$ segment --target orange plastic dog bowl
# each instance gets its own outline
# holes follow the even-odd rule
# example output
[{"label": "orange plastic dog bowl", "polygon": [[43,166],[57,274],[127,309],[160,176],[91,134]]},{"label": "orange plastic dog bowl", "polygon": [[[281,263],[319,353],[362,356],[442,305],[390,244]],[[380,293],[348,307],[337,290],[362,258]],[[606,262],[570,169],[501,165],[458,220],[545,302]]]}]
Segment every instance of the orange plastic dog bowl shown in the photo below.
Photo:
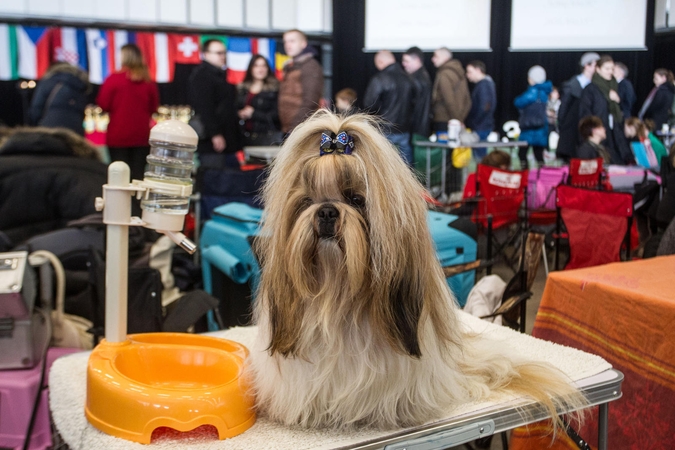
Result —
[{"label": "orange plastic dog bowl", "polygon": [[149,333],[129,336],[127,342],[109,343],[104,340],[93,351],[88,362],[87,383],[86,417],[93,426],[110,435],[145,444],[150,443],[153,431],[159,427],[168,427],[181,431],[189,431],[203,425],[213,425],[216,429],[221,440],[244,432],[255,423],[254,400],[242,375],[243,365],[249,351],[244,346],[233,341],[197,335],[176,333]]}]

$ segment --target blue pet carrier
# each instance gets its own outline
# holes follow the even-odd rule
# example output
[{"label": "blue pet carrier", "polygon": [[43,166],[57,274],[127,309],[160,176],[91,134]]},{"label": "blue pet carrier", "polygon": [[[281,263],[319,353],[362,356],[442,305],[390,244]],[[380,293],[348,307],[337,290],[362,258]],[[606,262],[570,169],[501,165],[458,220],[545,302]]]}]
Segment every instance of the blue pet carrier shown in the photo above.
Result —
[{"label": "blue pet carrier", "polygon": [[[259,226],[263,211],[242,203],[229,203],[213,209],[212,220],[205,222],[200,241],[204,290],[220,300],[220,310],[225,327],[250,324],[252,294],[258,285],[260,267],[252,249],[252,244],[259,234]],[[464,233],[451,226],[457,220],[456,216],[430,211],[428,217],[428,222],[441,264],[445,266],[475,261],[477,249],[476,241]],[[470,290],[474,284],[475,275],[473,271],[450,277],[448,283],[457,298],[459,305],[463,306]],[[211,323],[211,327],[215,330],[215,323]]]}]

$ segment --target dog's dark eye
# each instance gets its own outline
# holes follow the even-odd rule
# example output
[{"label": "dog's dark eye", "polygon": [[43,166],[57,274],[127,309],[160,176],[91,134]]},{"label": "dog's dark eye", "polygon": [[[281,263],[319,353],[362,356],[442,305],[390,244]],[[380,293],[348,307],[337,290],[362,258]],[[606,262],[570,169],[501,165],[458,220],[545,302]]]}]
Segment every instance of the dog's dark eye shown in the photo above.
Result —
[{"label": "dog's dark eye", "polygon": [[353,195],[349,197],[349,203],[353,206],[359,208],[363,208],[365,205],[365,200],[363,196],[357,195]]},{"label": "dog's dark eye", "polygon": [[299,207],[304,210],[312,205],[312,199],[308,197],[303,197],[299,204]]}]

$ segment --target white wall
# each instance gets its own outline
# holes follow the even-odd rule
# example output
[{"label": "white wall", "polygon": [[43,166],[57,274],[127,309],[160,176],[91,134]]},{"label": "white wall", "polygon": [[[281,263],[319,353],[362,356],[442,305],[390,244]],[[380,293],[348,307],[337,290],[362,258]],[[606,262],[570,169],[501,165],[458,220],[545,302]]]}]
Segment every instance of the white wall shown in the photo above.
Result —
[{"label": "white wall", "polygon": [[199,28],[203,27],[267,31],[281,31],[291,28],[298,28],[304,31],[323,33],[332,31],[332,0],[0,0],[0,21],[4,18],[55,18],[68,21],[85,23],[95,21],[121,22],[135,24],[178,25]]}]

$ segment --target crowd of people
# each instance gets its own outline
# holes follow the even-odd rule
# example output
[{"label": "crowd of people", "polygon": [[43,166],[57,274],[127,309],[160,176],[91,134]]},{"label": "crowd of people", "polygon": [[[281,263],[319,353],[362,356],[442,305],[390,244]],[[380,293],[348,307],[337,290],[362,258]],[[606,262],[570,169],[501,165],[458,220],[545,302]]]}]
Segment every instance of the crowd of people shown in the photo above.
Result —
[{"label": "crowd of people", "polygon": [[[543,66],[535,65],[528,70],[527,89],[513,100],[513,104],[519,111],[519,139],[528,143],[538,164],[543,164],[545,150],[555,150],[557,158],[565,162],[574,157],[601,157],[606,164],[628,165],[639,162],[630,144],[643,143],[650,161],[649,168],[657,169],[664,153],[663,145],[647,139],[644,132],[628,132],[636,128],[653,132],[667,129],[673,112],[675,87],[672,73],[665,69],[657,69],[654,74],[654,87],[636,116],[636,95],[625,64],[613,61],[611,56],[588,52],[580,58],[580,73],[567,80],[559,89],[551,83]],[[378,72],[369,82],[363,102],[365,110],[382,116],[391,126],[386,132],[391,142],[398,146],[404,159],[411,161],[412,150],[410,146],[415,134],[425,136],[430,133],[447,131],[449,120],[459,120],[483,141],[495,130],[496,90],[494,80],[487,74],[484,62],[478,60],[467,63],[465,69],[448,48],[438,48],[430,59],[437,70],[433,83],[424,67],[424,55],[419,48],[413,47],[404,53],[400,67],[391,52],[383,49],[374,56]],[[529,148],[523,146],[518,153],[522,168],[528,166],[527,155]],[[549,149],[549,134],[554,131],[560,135],[556,149]]]},{"label": "crowd of people", "polygon": [[[566,161],[574,157],[601,157],[608,164],[642,164],[644,154],[636,158],[634,144],[642,144],[650,168],[657,168],[666,151],[654,133],[667,130],[674,110],[675,82],[671,71],[657,68],[653,78],[654,86],[639,110],[634,88],[629,79],[626,65],[607,56],[588,51],[579,60],[580,72],[557,87],[549,80],[545,69],[537,64],[527,71],[527,88],[512,101],[519,113],[520,140],[528,142],[537,163],[543,163],[545,150],[555,150],[557,159]],[[235,87],[226,81],[227,48],[221,40],[209,39],[202,43],[202,62],[193,70],[188,83],[188,100],[195,113],[191,123],[199,135],[198,156],[203,167],[222,168],[228,164],[228,156],[246,146],[264,146],[277,144],[309,114],[328,102],[323,99],[324,75],[315,50],[300,30],[290,30],[283,34],[284,50],[290,58],[280,82],[264,55],[252,55],[243,83]],[[400,64],[391,51],[381,50],[373,56],[377,72],[369,81],[361,103],[363,110],[384,119],[384,132],[409,164],[414,164],[413,146],[416,141],[428,139],[431,134],[447,132],[449,120],[457,120],[484,141],[496,129],[495,116],[497,101],[496,85],[482,61],[476,59],[463,66],[446,47],[437,49],[430,60],[437,69],[433,80],[425,66],[425,55],[419,47],[412,47],[403,54]],[[158,88],[150,79],[142,54],[135,44],[126,44],[122,50],[122,70],[109,76],[100,88],[96,103],[111,115],[106,138],[111,158],[128,162],[133,177],[141,177],[148,144],[150,118],[159,104]],[[84,72],[66,63],[56,63],[38,84],[28,116],[34,125],[63,126],[83,135],[82,122],[87,95],[91,88]],[[357,93],[346,87],[336,94],[333,107],[344,115],[357,111]],[[521,147],[519,155],[522,167],[526,167],[529,148]],[[549,149],[549,135],[552,131],[559,134],[556,149]]]}]

